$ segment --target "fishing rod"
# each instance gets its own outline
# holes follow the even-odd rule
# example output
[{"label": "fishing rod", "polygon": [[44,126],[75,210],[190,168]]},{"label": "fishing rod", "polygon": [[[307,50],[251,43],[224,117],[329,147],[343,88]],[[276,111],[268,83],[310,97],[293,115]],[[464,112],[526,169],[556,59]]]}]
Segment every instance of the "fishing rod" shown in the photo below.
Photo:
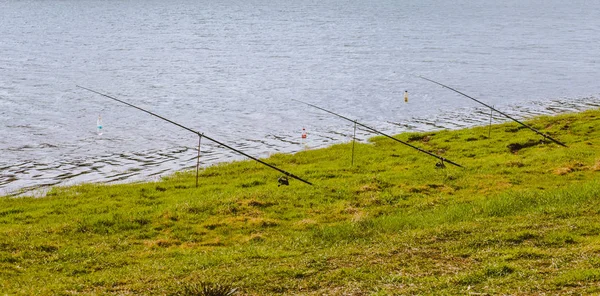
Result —
[{"label": "fishing rod", "polygon": [[[247,157],[264,165],[280,172],[289,177],[296,179],[305,183],[309,185],[313,185],[312,183],[294,175],[284,170],[278,168],[261,160],[247,154],[239,150],[229,146],[223,143],[194,130],[161,116],[116,98],[99,92],[88,88],[77,85],[78,87],[97,94],[116,101],[147,113],[191,132],[197,135],[201,138],[203,137],[215,143]],[[280,185],[282,184],[287,185],[287,179],[279,178]]]},{"label": "fishing rod", "polygon": [[339,117],[354,123],[363,127],[375,133],[382,135],[402,144],[403,144],[419,151],[441,160],[441,164],[439,166],[443,166],[443,162],[447,162],[454,165],[460,167],[464,167],[460,165],[443,157],[437,155],[417,147],[406,142],[400,140],[366,125],[341,115],[325,109],[309,103],[294,99],[293,100],[310,106],[331,114]]},{"label": "fishing rod", "polygon": [[567,145],[532,127],[512,117],[505,113],[498,110],[493,107],[478,100],[468,95],[453,88],[425,77],[418,75],[417,77],[423,79],[451,90],[464,96],[482,105],[487,107],[496,112],[514,121],[531,130],[547,139],[551,140],[551,141],[564,147],[568,147]]}]

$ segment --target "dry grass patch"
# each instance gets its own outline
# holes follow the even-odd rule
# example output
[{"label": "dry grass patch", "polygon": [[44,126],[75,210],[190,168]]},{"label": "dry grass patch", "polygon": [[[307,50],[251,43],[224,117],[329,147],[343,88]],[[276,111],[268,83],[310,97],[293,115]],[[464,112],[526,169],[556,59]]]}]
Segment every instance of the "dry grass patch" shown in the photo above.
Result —
[{"label": "dry grass patch", "polygon": [[555,168],[552,172],[553,174],[558,175],[564,175],[577,171],[589,169],[583,163],[579,162],[575,162],[567,165],[563,167]]}]

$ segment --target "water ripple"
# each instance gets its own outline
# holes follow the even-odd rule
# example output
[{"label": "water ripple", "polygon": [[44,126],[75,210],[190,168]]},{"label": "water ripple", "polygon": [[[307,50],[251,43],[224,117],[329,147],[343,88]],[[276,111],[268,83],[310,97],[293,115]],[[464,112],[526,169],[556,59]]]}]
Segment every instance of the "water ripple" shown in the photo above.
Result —
[{"label": "water ripple", "polygon": [[[119,153],[83,158],[73,158],[65,157],[59,162],[26,161],[13,164],[0,164],[0,188],[3,194],[36,193],[44,193],[43,187],[91,182],[108,183],[150,180],[184,169],[194,169],[197,155],[197,147],[177,146],[159,150],[153,149],[128,153]],[[389,132],[416,131],[431,131],[445,129],[453,129],[488,124],[490,115],[489,110],[477,107],[441,113],[425,118],[412,118],[398,122],[391,122],[396,128],[389,131],[389,126],[381,123],[374,128]],[[594,97],[571,100],[557,100],[545,102],[531,102],[527,104],[510,107],[506,112],[518,118],[526,118],[539,115],[552,115],[562,113],[579,111],[600,107],[600,99]],[[293,152],[305,149],[303,142],[295,139],[297,135],[278,136],[270,134],[265,136],[263,140],[245,139],[236,144],[235,148],[257,155],[267,156],[273,152]],[[244,158],[217,145],[207,143],[202,150],[200,159],[203,167],[225,161]],[[311,147],[323,147],[336,143],[351,141],[351,129],[347,132],[340,132],[333,130],[317,134],[309,134]],[[364,139],[374,134],[364,129],[358,129],[358,137]],[[492,119],[496,123],[509,120],[496,114]]]},{"label": "water ripple", "polygon": [[[40,186],[77,184],[83,182],[125,182],[156,179],[171,172],[195,167],[198,136],[74,86],[79,85],[102,91],[178,122],[250,154],[264,158],[274,152],[290,153],[352,140],[353,124],[290,100],[295,99],[311,102],[388,133],[460,128],[489,123],[489,111],[454,93],[407,74],[420,74],[455,87],[519,118],[597,108],[600,52],[600,6],[597,1],[546,0],[542,6],[536,1],[505,0],[455,1],[365,1],[237,1],[235,6],[223,1],[196,0],[148,1],[10,0],[1,2],[0,37],[0,195],[19,191],[38,192]],[[202,143],[201,166],[245,158],[205,139]],[[96,120],[102,115],[104,135],[96,135]],[[356,136],[362,141],[373,135],[359,127]],[[410,90],[410,103],[404,103],[403,90]],[[506,121],[498,114],[492,114],[494,123]],[[300,139],[302,127],[308,131],[308,139]]]}]

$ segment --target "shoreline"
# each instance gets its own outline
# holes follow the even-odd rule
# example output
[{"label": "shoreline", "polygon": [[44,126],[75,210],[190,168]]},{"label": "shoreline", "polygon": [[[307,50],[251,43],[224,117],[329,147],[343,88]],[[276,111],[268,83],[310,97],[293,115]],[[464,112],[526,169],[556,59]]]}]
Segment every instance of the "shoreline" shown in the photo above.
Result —
[{"label": "shoreline", "polygon": [[[65,181],[53,180],[51,185],[39,185],[23,186],[8,190],[10,183],[6,183],[4,188],[0,187],[1,194],[7,196],[27,196],[42,197],[55,186],[71,186],[89,183],[100,184],[121,184],[145,182],[155,182],[165,177],[191,169],[196,166],[189,163],[188,168],[171,170],[163,168],[160,173],[149,171],[150,175],[143,174],[141,169],[135,167],[125,166],[125,170],[112,177],[111,176],[79,179],[76,176],[86,176],[87,172],[75,173],[74,177],[70,178]],[[391,133],[396,136],[406,133],[420,133],[444,130],[459,130],[488,125],[489,115],[485,111],[485,107],[477,107],[455,110],[448,113],[440,113],[432,120],[418,119],[412,118],[402,122],[396,122],[386,121],[397,128],[382,129],[388,132],[399,129],[407,129],[398,133]],[[540,116],[554,116],[563,114],[576,113],[600,107],[600,97],[593,97],[562,101],[546,101],[543,110],[534,111],[530,108],[544,104],[540,102],[529,102],[525,104],[512,107],[510,113],[520,120],[530,120]],[[201,165],[204,168],[220,164],[246,160],[246,158],[233,152],[225,151],[220,153],[228,156],[223,160],[206,155],[201,156]],[[320,149],[339,144],[347,143],[349,141],[340,141],[340,142],[316,144],[308,149]],[[493,124],[503,124],[511,121],[494,112]],[[364,142],[378,135],[362,130],[362,139],[356,140]],[[183,148],[191,151],[190,154],[195,154],[197,150],[193,147],[183,146],[179,147],[173,147],[169,150],[179,150]],[[102,162],[109,161],[112,156],[98,158],[89,158],[92,163],[99,160]],[[270,155],[283,152],[272,152],[264,151],[257,154],[268,155],[263,157],[257,156],[261,159],[267,159]],[[297,153],[306,149],[300,148],[294,151],[284,151],[283,153]],[[214,159],[206,162],[207,157]],[[438,116],[445,114],[445,119]],[[463,117],[469,113],[471,117]],[[457,119],[461,119],[461,123],[457,123]],[[180,158],[190,158],[181,155]],[[175,161],[181,166],[181,161]],[[64,176],[70,172],[63,172]],[[455,118],[453,121],[447,118]]]}]

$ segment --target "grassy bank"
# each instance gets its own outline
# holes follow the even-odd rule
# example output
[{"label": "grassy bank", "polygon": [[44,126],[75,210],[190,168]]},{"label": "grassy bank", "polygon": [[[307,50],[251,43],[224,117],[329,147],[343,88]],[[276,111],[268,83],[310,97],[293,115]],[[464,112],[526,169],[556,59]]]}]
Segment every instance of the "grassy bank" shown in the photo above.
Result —
[{"label": "grassy bank", "polygon": [[246,161],[215,166],[202,170],[199,189],[194,187],[194,173],[179,173],[160,182],[106,186],[86,185],[54,189],[44,198],[0,198],[0,294],[184,294],[200,282],[229,283],[243,294],[355,294],[359,295],[418,294],[517,294],[600,293],[600,109],[574,114],[537,118],[527,122],[552,134],[569,145],[569,149],[540,141],[540,137],[512,123],[493,126],[490,139],[487,127],[416,134],[400,134],[398,138],[462,164],[466,168],[435,169],[436,160],[383,137],[373,138],[370,144],[356,145],[355,167],[350,167],[351,143],[289,155],[274,155],[266,161],[316,183],[312,187],[291,179],[291,186],[277,187],[278,173],[254,162]]}]

